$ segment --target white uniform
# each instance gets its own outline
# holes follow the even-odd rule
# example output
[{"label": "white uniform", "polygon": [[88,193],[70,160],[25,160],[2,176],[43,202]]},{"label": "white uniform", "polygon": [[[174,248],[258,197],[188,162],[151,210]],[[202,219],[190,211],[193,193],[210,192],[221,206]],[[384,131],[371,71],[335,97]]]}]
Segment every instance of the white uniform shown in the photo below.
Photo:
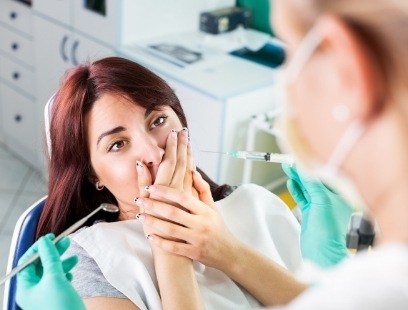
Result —
[{"label": "white uniform", "polygon": [[[161,304],[150,245],[145,237],[141,223],[136,220],[130,220],[121,222],[96,224],[77,233],[73,238],[77,243],[89,253],[98,265],[108,282],[133,302],[141,309],[161,309]],[[276,196],[265,189],[256,185],[248,184],[238,188],[231,195],[216,203],[228,228],[239,239],[292,271],[298,269],[302,263],[299,243],[300,233],[300,226],[286,205]],[[260,306],[259,302],[252,297],[248,292],[229,278],[221,271],[208,267],[196,262],[194,266],[197,280],[206,309],[251,309]]]},{"label": "white uniform", "polygon": [[322,274],[318,283],[295,300],[287,307],[281,308],[286,310],[305,309],[324,310],[329,309],[333,310],[337,309],[342,310],[346,309],[350,310],[371,309],[369,310],[384,309],[391,310],[408,309],[408,245],[396,244],[379,246],[372,252],[357,254],[355,257],[345,261],[335,268]]}]

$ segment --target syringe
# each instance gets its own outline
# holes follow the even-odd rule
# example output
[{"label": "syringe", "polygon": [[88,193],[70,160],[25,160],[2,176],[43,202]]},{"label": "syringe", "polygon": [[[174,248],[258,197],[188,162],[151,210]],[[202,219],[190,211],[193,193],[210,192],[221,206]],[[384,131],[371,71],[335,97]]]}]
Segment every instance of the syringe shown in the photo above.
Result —
[{"label": "syringe", "polygon": [[262,161],[278,163],[287,163],[292,165],[294,164],[294,160],[292,156],[286,154],[274,153],[264,152],[242,151],[219,152],[207,151],[203,151],[201,152],[217,153],[226,155],[232,158],[238,158],[248,160],[258,161]]}]

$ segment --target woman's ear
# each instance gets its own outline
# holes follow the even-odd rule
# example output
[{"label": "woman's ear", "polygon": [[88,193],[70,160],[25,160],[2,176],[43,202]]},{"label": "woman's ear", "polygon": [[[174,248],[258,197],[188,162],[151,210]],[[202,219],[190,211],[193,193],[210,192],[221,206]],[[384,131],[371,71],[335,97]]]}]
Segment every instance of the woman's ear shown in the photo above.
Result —
[{"label": "woman's ear", "polygon": [[98,180],[96,177],[92,176],[88,176],[87,178],[90,183],[95,185]]},{"label": "woman's ear", "polygon": [[378,105],[383,94],[381,79],[380,69],[373,54],[356,31],[347,22],[336,16],[330,15],[326,15],[320,18],[316,26],[319,32],[323,37],[323,51],[330,54],[333,72],[338,79],[339,91],[345,95],[344,106],[348,111],[350,119],[367,119],[373,116],[378,110]]},{"label": "woman's ear", "polygon": [[93,171],[92,172],[88,174],[87,178],[90,183],[94,185],[98,182],[99,182],[99,179]]}]

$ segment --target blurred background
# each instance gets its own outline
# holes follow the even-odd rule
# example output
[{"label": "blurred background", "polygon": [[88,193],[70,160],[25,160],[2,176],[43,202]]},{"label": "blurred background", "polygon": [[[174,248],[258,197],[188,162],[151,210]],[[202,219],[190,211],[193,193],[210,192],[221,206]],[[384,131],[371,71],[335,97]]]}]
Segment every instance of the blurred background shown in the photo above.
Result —
[{"label": "blurred background", "polygon": [[47,169],[44,127],[44,108],[48,100],[57,89],[65,70],[82,62],[115,55],[127,58],[147,67],[165,79],[173,88],[181,101],[189,122],[196,162],[216,182],[234,185],[251,182],[264,186],[279,195],[292,204],[285,191],[285,179],[279,165],[259,162],[245,162],[239,159],[230,159],[221,154],[200,151],[223,152],[241,150],[278,152],[273,133],[274,110],[278,109],[274,81],[284,57],[283,45],[274,37],[269,18],[269,0],[29,0],[0,0],[0,274],[5,273],[10,241],[17,220],[24,210],[47,193]]}]

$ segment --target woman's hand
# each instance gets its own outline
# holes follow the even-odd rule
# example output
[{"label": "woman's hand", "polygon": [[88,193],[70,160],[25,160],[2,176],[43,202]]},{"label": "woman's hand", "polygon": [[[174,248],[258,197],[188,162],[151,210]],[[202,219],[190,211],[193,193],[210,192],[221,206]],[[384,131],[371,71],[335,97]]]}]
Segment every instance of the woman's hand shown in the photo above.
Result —
[{"label": "woman's hand", "polygon": [[193,161],[191,144],[189,140],[188,128],[184,128],[178,132],[173,129],[167,139],[165,153],[162,161],[159,167],[156,178],[154,182],[155,185],[162,185],[185,190],[192,190],[192,179],[191,175],[194,168],[194,163]]},{"label": "woman's hand", "polygon": [[[221,217],[213,200],[208,183],[206,183],[198,172],[194,172],[193,177],[193,184],[198,192],[199,198],[194,197],[192,194],[168,187],[159,185],[154,185],[147,188],[148,192],[156,198],[142,198],[137,200],[138,205],[149,212],[149,214],[142,214],[138,217],[143,223],[152,232],[149,238],[153,244],[166,251],[196,260],[208,266],[223,270],[226,258],[233,252],[236,247],[237,241],[226,227]],[[177,208],[171,205],[175,203],[183,207],[183,209]],[[172,204],[165,203],[163,200],[172,202]]]},{"label": "woman's hand", "polygon": [[[170,253],[151,243],[154,259],[155,268],[161,296],[163,308],[187,309],[205,309],[204,305],[195,275],[193,265],[191,259]],[[193,191],[192,182],[192,172],[194,168],[191,146],[189,142],[188,131],[186,127],[178,133],[172,130],[167,140],[164,158],[159,167],[155,181],[153,186],[167,186],[169,188],[188,191],[191,196]],[[150,226],[144,225],[144,231],[149,236],[154,234],[154,230]],[[149,198],[138,197],[135,201],[139,206],[142,211],[144,208],[141,202]],[[150,199],[155,198],[160,199],[155,193],[150,193]],[[144,217],[151,211],[145,209]],[[179,210],[180,204],[172,207],[173,208]],[[176,276],[179,281],[173,281]],[[138,218],[142,217],[139,213]]]},{"label": "woman's hand", "polygon": [[[192,182],[192,174],[194,170],[194,164],[192,150],[187,128],[184,128],[179,132],[172,130],[167,139],[165,154],[158,170],[154,185],[162,185],[181,190],[194,195],[198,197],[197,191],[193,187]],[[143,189],[139,197],[135,198],[135,202],[140,199],[150,194],[143,187]],[[151,235],[153,233],[149,227],[144,226],[145,232],[147,236]],[[149,211],[144,209],[138,204],[140,208],[140,213],[149,213]],[[156,199],[160,199],[153,194],[152,193],[149,198]],[[176,207],[183,208],[179,205],[175,204]],[[143,170],[139,168],[140,172]]]}]

